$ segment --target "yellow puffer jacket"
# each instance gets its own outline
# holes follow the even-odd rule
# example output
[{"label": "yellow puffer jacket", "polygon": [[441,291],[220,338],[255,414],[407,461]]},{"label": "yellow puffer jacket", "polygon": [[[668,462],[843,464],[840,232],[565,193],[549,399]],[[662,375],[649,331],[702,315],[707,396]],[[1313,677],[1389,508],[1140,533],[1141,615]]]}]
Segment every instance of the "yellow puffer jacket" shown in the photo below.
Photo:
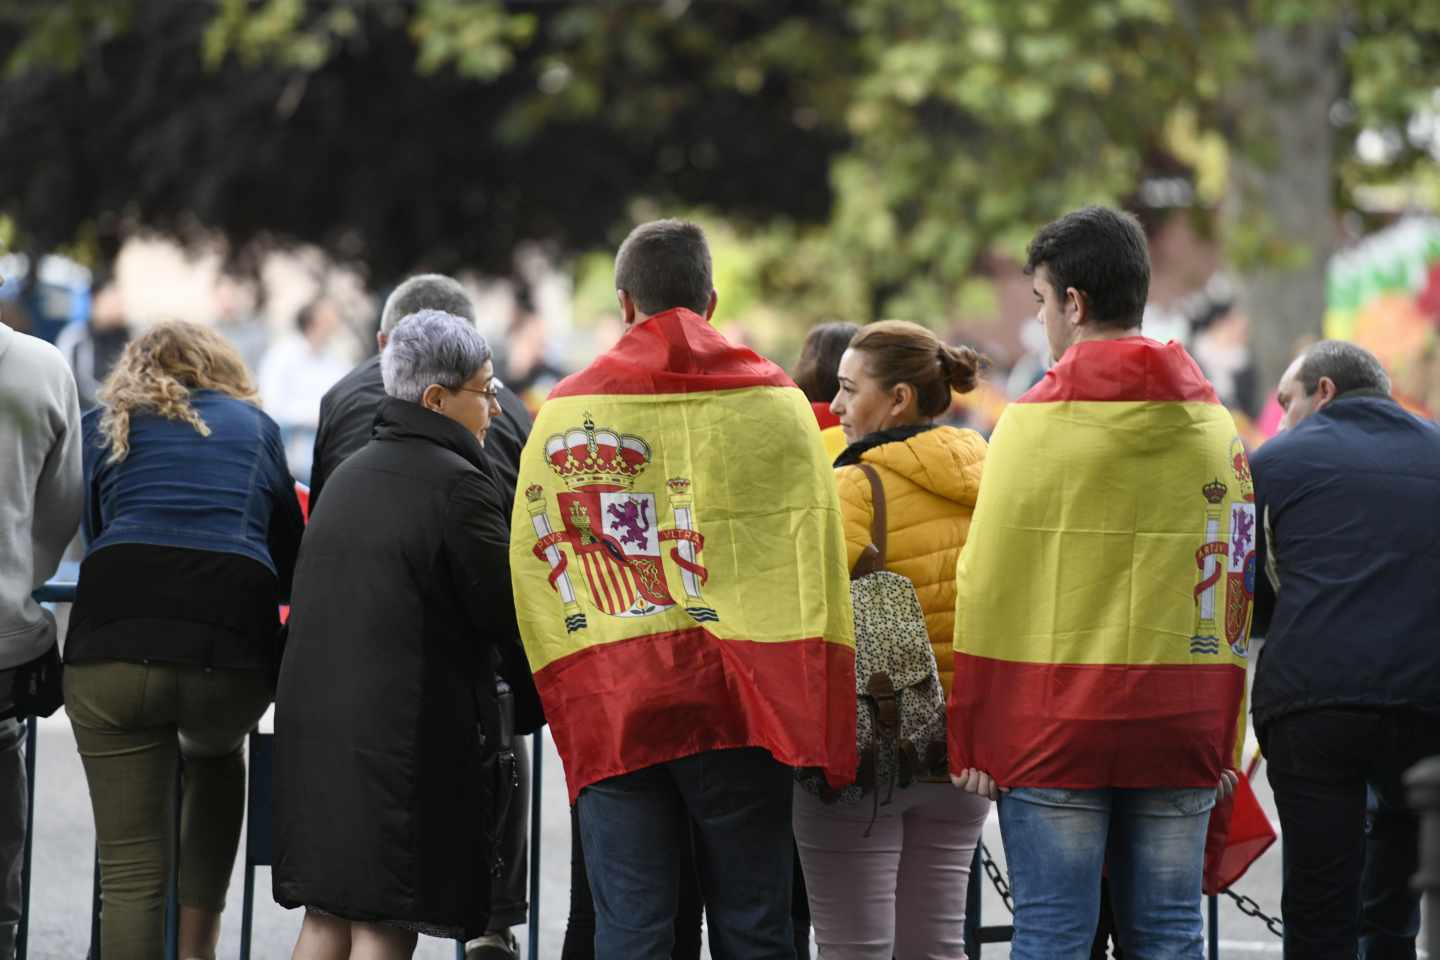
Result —
[{"label": "yellow puffer jacket", "polygon": [[[914,584],[926,621],[946,695],[950,692],[953,675],[953,635],[957,559],[966,539],[978,493],[987,443],[973,430],[942,426],[914,432],[904,429],[872,435],[848,449],[843,457],[872,464],[881,478],[887,506],[887,569],[905,576]],[[873,505],[870,483],[858,466],[840,466],[836,472],[843,515],[849,564],[852,568],[870,540]]]}]

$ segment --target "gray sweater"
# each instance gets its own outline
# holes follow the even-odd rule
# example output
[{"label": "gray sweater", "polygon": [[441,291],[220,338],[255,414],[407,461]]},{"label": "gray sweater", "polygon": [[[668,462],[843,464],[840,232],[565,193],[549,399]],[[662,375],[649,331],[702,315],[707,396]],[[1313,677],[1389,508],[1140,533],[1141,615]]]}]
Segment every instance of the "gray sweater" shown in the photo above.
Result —
[{"label": "gray sweater", "polygon": [[56,641],[54,619],[29,596],[55,572],[65,549],[77,530],[83,505],[80,416],[75,381],[60,353],[50,344],[0,324],[0,671],[39,657]]}]

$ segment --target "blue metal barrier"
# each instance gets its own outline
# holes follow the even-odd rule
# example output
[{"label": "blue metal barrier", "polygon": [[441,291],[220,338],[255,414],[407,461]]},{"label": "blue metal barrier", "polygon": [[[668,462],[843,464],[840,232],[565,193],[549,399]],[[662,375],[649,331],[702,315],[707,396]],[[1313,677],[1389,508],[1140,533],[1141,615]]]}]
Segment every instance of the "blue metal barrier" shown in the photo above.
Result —
[{"label": "blue metal barrier", "polygon": [[[17,931],[16,948],[16,960],[26,960],[28,949],[28,931],[34,832],[36,763],[38,740],[38,723],[35,717],[28,717],[26,721],[25,766],[27,781],[26,831],[23,850],[21,885],[21,915]],[[31,595],[39,603],[74,602],[76,584],[72,581],[57,580],[46,583]]]},{"label": "blue metal barrier", "polygon": [[[270,816],[273,779],[273,736],[252,732],[249,739],[250,769],[247,790],[247,823],[240,956],[243,960],[250,958],[254,903],[254,868],[273,864],[273,841]],[[532,734],[532,767],[529,878],[528,960],[539,960],[540,864],[542,813],[543,733]],[[34,812],[35,769],[38,726],[34,718],[28,718],[25,760],[29,793],[22,877],[21,915],[17,935],[17,960],[26,960],[27,951]],[[177,850],[167,892],[166,915],[166,958],[174,958],[177,950],[178,908],[175,889],[179,858],[178,851],[180,805],[179,780],[177,776],[176,833]],[[72,579],[57,579],[46,583],[31,594],[38,603],[69,603],[75,600],[76,584]],[[101,960],[99,928],[102,905],[98,853],[95,864],[89,960]],[[456,942],[456,959],[464,960],[464,942]]]},{"label": "blue metal barrier", "polygon": [[269,866],[273,864],[273,839],[271,822],[273,773],[273,736],[252,731],[248,740],[247,815],[245,857],[243,877],[244,886],[240,935],[240,960],[250,960],[254,901],[254,876],[256,866]]},{"label": "blue metal barrier", "polygon": [[46,583],[32,593],[33,599],[40,603],[69,603],[74,602],[76,589],[75,581],[53,580]]},{"label": "blue metal barrier", "polygon": [[[273,841],[272,818],[274,735],[252,731],[249,737],[249,774],[247,788],[247,823],[243,880],[244,886],[241,927],[240,960],[250,960],[254,905],[254,880],[256,866],[273,866]],[[539,960],[539,921],[541,796],[543,757],[543,734],[537,733],[532,736],[533,761],[532,770],[529,876],[530,899],[528,925],[528,960]],[[455,951],[456,960],[464,960],[465,943],[457,940]]]},{"label": "blue metal barrier", "polygon": [[[28,933],[34,835],[36,771],[38,744],[38,720],[31,716],[27,721],[25,768],[27,779],[27,812],[21,882],[22,888],[21,915],[17,931],[16,960],[26,960],[28,952]],[[176,890],[178,865],[178,850],[167,887],[165,959],[175,960],[178,953],[178,932],[179,910]],[[77,585],[73,579],[57,578],[46,583],[32,593],[33,599],[43,604],[74,603]],[[97,847],[93,882],[91,932],[88,960],[101,960],[99,927],[102,907],[100,866]],[[179,817],[179,782],[177,777],[176,822],[176,841],[178,845]]]}]

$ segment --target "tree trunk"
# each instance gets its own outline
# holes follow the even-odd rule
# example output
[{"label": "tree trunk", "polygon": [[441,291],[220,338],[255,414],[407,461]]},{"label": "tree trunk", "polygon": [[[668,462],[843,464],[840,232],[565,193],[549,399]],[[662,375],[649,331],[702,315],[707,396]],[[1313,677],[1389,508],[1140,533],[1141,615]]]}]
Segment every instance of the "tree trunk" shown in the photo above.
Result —
[{"label": "tree trunk", "polygon": [[1338,24],[1320,17],[1291,27],[1261,26],[1255,31],[1255,62],[1233,81],[1225,101],[1231,148],[1230,186],[1225,208],[1228,247],[1237,265],[1261,397],[1268,396],[1303,342],[1321,335],[1325,305],[1325,276],[1336,233],[1333,199],[1335,136],[1329,113],[1340,91],[1342,74]]}]

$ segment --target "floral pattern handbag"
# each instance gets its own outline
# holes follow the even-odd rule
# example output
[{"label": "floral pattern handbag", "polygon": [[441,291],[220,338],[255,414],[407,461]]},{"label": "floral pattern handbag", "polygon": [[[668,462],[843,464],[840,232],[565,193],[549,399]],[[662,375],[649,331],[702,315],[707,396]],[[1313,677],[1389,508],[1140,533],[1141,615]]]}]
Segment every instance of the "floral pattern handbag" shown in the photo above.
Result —
[{"label": "floral pattern handbag", "polygon": [[946,733],[946,703],[923,613],[913,585],[905,576],[886,570],[886,503],[882,482],[871,464],[858,464],[871,483],[873,505],[871,541],[852,572],[851,586],[856,656],[858,770],[855,783],[837,790],[828,786],[820,770],[808,768],[797,771],[797,780],[804,789],[829,802],[854,802],[871,793],[876,807],[889,801],[895,788],[904,788],[918,780],[947,780]]}]

